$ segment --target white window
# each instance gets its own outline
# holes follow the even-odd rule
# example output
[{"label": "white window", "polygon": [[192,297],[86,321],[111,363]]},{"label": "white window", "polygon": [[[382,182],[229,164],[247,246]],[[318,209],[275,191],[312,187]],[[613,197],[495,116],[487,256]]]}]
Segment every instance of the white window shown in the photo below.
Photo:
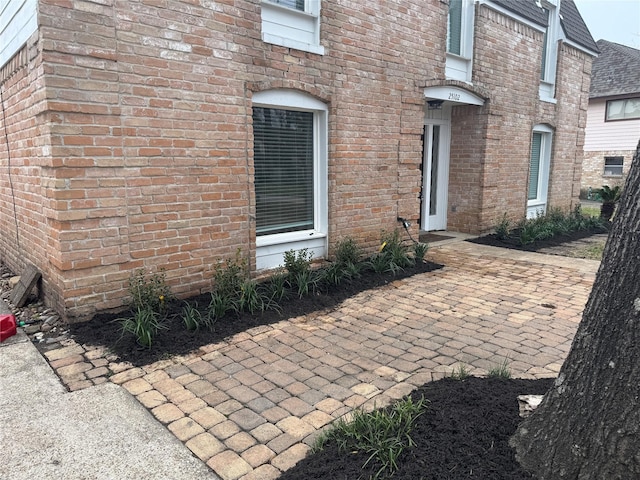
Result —
[{"label": "white window", "polygon": [[449,79],[459,80],[467,82],[471,81],[473,49],[474,19],[474,5],[473,0],[450,0],[449,5],[447,39],[447,51],[445,75]]},{"label": "white window", "polygon": [[640,118],[640,98],[633,98],[629,99],[607,101],[606,108],[606,121],[618,120],[635,119]]},{"label": "white window", "polygon": [[604,176],[623,176],[623,168],[624,156],[605,156]]},{"label": "white window", "polygon": [[548,189],[549,174],[551,157],[552,135],[552,130],[545,125],[539,125],[534,128],[532,139],[530,158],[529,175],[527,191],[527,217],[531,218],[546,212]]},{"label": "white window", "polygon": [[544,10],[548,19],[548,25],[544,32],[542,56],[541,61],[541,73],[539,95],[541,100],[549,101],[555,103],[555,84],[557,57],[559,26],[559,18],[557,9],[554,3],[544,2]]},{"label": "white window", "polygon": [[324,47],[320,45],[320,0],[263,0],[261,4],[262,8],[262,38],[264,42],[305,51],[318,54],[324,54]]},{"label": "white window", "polygon": [[257,248],[256,265],[259,270],[282,266],[284,251],[309,249],[315,258],[327,257],[327,212],[328,208],[327,177],[327,106],[311,96],[290,90],[273,90],[254,94],[253,102],[254,169],[256,243]]}]

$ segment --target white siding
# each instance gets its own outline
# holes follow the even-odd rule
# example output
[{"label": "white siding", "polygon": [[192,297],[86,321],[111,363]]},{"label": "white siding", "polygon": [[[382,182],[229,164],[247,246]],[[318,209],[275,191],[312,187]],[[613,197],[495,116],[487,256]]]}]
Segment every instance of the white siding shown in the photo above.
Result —
[{"label": "white siding", "polygon": [[590,100],[588,108],[585,135],[585,142],[584,151],[591,151],[626,150],[635,150],[640,138],[640,119],[605,122],[605,116],[606,100]]},{"label": "white siding", "polygon": [[0,67],[5,65],[20,49],[31,35],[37,30],[37,0],[0,0]]}]

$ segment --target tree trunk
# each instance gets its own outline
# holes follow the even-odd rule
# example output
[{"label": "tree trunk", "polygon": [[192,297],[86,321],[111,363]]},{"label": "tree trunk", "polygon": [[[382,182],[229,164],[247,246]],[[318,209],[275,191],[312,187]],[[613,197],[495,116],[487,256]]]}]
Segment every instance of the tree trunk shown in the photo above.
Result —
[{"label": "tree trunk", "polygon": [[603,259],[569,354],[554,384],[534,414],[522,422],[511,440],[518,460],[524,468],[542,480],[556,480],[560,479],[623,480],[640,479],[640,146],[639,142],[604,252]]}]

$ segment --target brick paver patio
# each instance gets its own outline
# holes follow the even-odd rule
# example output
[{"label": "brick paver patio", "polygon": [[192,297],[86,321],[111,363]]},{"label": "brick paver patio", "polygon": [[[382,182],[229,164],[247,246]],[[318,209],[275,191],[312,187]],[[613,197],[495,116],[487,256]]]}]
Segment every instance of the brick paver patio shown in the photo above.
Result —
[{"label": "brick paver patio", "polygon": [[332,311],[296,318],[242,332],[224,343],[207,345],[197,352],[139,368],[116,362],[104,350],[77,345],[71,340],[44,355],[71,391],[107,381],[122,385],[197,456],[225,480],[273,479],[304,457],[318,430],[358,406],[381,406],[401,397],[417,386],[451,372],[459,363],[478,376],[507,360],[514,377],[555,377],[565,358],[592,285],[599,262],[504,250],[461,242],[434,248],[429,253],[429,259],[446,265],[442,270],[397,281],[377,290],[364,292],[351,298]]}]

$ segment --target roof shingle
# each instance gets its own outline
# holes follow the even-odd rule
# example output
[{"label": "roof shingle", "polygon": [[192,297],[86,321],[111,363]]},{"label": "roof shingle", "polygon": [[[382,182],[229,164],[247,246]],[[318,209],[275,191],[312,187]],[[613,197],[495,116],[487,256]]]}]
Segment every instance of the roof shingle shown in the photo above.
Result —
[{"label": "roof shingle", "polygon": [[590,98],[606,97],[619,95],[640,94],[640,50],[605,40],[598,40],[597,44],[600,54],[593,62],[591,79]]}]

